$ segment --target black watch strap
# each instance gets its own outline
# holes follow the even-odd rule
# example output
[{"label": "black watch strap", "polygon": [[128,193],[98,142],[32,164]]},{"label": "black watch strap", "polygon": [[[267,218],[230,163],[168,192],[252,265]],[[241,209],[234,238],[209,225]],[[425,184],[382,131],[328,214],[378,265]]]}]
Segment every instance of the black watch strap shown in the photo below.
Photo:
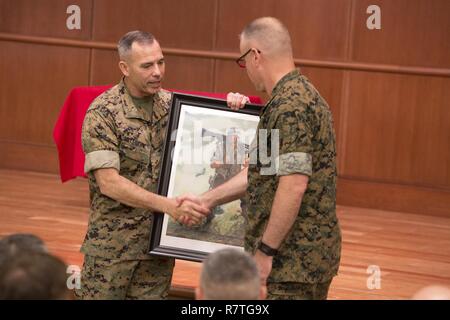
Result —
[{"label": "black watch strap", "polygon": [[258,250],[259,250],[265,254],[265,255],[270,256],[274,256],[278,254],[278,250],[272,248],[261,241],[258,246]]}]

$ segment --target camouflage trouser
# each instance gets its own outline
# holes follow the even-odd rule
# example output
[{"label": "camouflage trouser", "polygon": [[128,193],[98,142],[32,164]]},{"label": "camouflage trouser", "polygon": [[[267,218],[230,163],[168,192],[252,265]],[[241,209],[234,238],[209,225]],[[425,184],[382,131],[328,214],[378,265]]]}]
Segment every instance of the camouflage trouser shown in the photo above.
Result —
[{"label": "camouflage trouser", "polygon": [[297,283],[293,282],[277,283],[267,283],[267,289],[268,293],[267,298],[269,300],[326,300],[331,282],[331,280],[326,282],[320,283]]},{"label": "camouflage trouser", "polygon": [[174,264],[174,259],[158,257],[151,257],[151,260],[113,260],[85,255],[83,267],[81,274],[81,288],[75,291],[75,295],[79,299],[166,299],[170,287]]}]

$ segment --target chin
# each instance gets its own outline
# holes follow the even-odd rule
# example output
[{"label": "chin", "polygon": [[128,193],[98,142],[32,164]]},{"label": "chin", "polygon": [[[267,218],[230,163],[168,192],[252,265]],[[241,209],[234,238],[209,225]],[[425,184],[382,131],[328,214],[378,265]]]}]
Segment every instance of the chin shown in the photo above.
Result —
[{"label": "chin", "polygon": [[158,93],[162,88],[163,87],[160,87],[156,88],[149,88],[145,91],[149,94],[152,95]]}]

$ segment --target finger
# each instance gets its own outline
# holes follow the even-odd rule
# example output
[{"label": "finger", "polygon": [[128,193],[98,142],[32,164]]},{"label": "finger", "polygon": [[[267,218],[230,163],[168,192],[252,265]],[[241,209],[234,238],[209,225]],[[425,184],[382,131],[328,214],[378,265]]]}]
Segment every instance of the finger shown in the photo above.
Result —
[{"label": "finger", "polygon": [[230,107],[231,107],[231,100],[233,93],[231,92],[230,91],[227,95],[226,99],[227,101],[227,106]]},{"label": "finger", "polygon": [[242,95],[240,97],[239,103],[239,107],[241,110],[244,106],[245,107],[246,102],[247,104],[247,100],[248,98],[246,96]]},{"label": "finger", "polygon": [[202,204],[201,200],[200,200],[199,196],[194,195],[190,194],[187,194],[183,196],[183,200],[185,201],[187,200],[193,202],[191,203]]},{"label": "finger", "polygon": [[210,209],[204,206],[205,205],[201,205],[191,202],[187,202],[186,204],[186,208],[201,215],[202,217],[207,215],[210,213]]},{"label": "finger", "polygon": [[204,216],[204,215],[198,212],[191,208],[190,207],[188,211],[190,215],[190,218],[195,220],[197,221],[201,220]]},{"label": "finger", "polygon": [[239,106],[239,95],[238,93],[234,93],[232,97],[232,109],[234,110],[238,110]]},{"label": "finger", "polygon": [[231,92],[227,94],[227,104],[230,108],[234,109],[235,93]]},{"label": "finger", "polygon": [[186,224],[188,221],[188,217],[187,217],[183,215],[184,216],[180,216],[177,220],[178,222],[182,224]]},{"label": "finger", "polygon": [[210,212],[209,208],[205,207],[206,206],[199,205],[195,203],[191,203],[192,208],[197,212],[201,213],[203,215],[209,215],[210,213]]}]

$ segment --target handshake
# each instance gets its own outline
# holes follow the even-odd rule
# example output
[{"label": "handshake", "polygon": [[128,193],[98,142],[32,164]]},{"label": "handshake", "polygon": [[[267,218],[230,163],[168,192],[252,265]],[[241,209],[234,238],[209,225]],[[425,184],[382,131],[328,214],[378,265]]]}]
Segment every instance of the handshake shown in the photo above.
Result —
[{"label": "handshake", "polygon": [[192,226],[200,224],[204,218],[210,214],[212,208],[212,204],[207,201],[205,197],[190,194],[186,194],[175,198],[175,207],[172,212],[171,217],[178,222],[187,226]]}]

